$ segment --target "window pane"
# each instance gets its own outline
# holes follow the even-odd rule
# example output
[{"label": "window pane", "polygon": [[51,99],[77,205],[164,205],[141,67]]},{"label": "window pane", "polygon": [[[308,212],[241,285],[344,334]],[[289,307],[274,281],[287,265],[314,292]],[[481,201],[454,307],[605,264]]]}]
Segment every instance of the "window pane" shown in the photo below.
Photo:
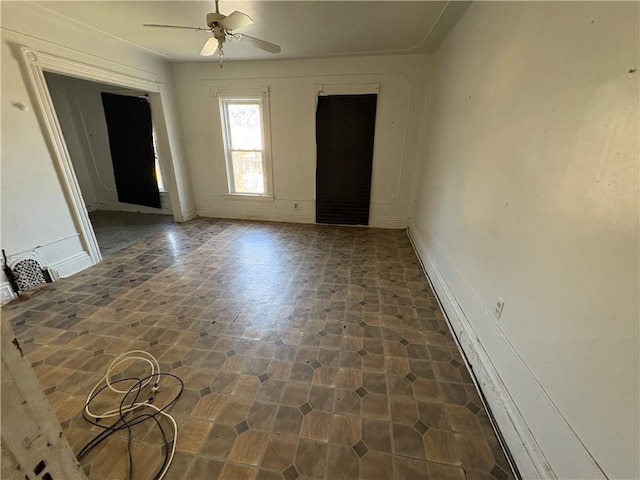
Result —
[{"label": "window pane", "polygon": [[154,151],[155,165],[155,171],[158,188],[160,192],[164,192],[165,190],[161,172],[159,165],[159,162],[157,152],[158,151],[157,146],[157,141],[155,131],[153,128],[152,133],[152,139]]},{"label": "window pane", "polygon": [[157,157],[156,156],[155,165],[155,171],[158,188],[159,192],[164,192],[165,190],[162,176]]},{"label": "window pane", "polygon": [[252,152],[234,151],[231,152],[233,164],[235,192],[240,193],[250,193],[261,194],[265,193],[264,182],[262,156],[262,152]]},{"label": "window pane", "polygon": [[260,104],[227,104],[227,108],[229,124],[229,131],[231,139],[231,148],[237,150],[262,150],[262,140],[261,125]]}]

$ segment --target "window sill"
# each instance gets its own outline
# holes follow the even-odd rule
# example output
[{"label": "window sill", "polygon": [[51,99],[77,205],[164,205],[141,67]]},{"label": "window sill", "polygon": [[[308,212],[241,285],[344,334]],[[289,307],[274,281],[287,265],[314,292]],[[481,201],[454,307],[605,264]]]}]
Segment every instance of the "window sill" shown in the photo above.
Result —
[{"label": "window sill", "polygon": [[225,200],[243,200],[248,201],[269,202],[274,202],[274,197],[270,195],[254,194],[230,193],[224,195]]}]

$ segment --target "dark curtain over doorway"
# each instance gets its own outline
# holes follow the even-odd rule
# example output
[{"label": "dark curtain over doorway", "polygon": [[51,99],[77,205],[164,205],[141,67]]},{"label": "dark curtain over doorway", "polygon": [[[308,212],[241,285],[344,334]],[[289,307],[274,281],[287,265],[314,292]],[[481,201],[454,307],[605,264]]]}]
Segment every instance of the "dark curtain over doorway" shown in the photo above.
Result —
[{"label": "dark curtain over doorway", "polygon": [[161,207],[159,191],[155,171],[155,156],[150,104],[146,98],[102,93],[102,99],[107,123],[110,148],[118,197],[120,202],[159,208]]},{"label": "dark curtain over doorway", "polygon": [[317,165],[316,170],[316,223],[355,225],[368,225],[369,219],[370,196],[377,94],[366,94],[364,95],[341,95],[319,96],[316,114]]}]

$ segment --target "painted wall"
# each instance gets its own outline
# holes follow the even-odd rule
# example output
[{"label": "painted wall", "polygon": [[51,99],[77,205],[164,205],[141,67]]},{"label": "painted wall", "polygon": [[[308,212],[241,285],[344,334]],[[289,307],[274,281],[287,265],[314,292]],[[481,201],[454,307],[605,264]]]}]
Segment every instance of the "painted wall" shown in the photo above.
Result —
[{"label": "painted wall", "polygon": [[[406,228],[410,209],[421,113],[428,55],[259,62],[228,62],[221,70],[216,63],[173,64],[197,206],[198,215],[205,216],[302,222],[315,222],[315,87],[319,86],[327,93],[353,91],[360,94],[364,85],[379,84],[373,167],[370,220],[372,227]],[[273,201],[258,201],[226,196],[228,192],[218,102],[214,92],[265,86],[269,88],[274,196]]]},{"label": "painted wall", "polygon": [[88,210],[124,211],[163,214],[171,214],[171,207],[167,192],[161,193],[162,208],[158,209],[119,202],[117,192],[109,142],[108,131],[101,96],[102,92],[116,91],[125,94],[126,89],[115,88],[111,86],[46,72],[47,83],[74,167]]},{"label": "painted wall", "polygon": [[[179,194],[182,208],[179,214],[183,220],[192,217],[195,210],[190,188],[188,166],[184,158],[184,148],[177,110],[171,69],[162,60],[142,50],[90,29],[66,21],[41,9],[36,5],[24,2],[1,2],[1,71],[2,127],[1,146],[2,162],[1,245],[12,255],[20,252],[35,253],[48,265],[60,267],[61,274],[67,275],[86,267],[91,262],[78,238],[78,230],[73,221],[46,142],[18,61],[11,45],[23,45],[66,58],[125,74],[158,82],[163,84],[164,110],[160,112],[166,118],[169,142],[162,142],[158,149],[173,156],[175,175],[166,180],[173,183]],[[29,108],[25,111],[16,107],[17,102],[25,105]],[[7,291],[4,283],[2,289],[3,300]]]},{"label": "painted wall", "polygon": [[[1,174],[1,244],[9,256],[36,251],[40,260],[49,265],[77,257],[80,266],[86,266],[88,258],[82,255],[84,249],[78,238],[77,230],[69,213],[64,195],[28,95],[16,63],[6,42],[2,42],[2,71],[1,85],[2,91]],[[26,112],[18,109],[17,103],[24,103],[29,108]],[[4,288],[3,300],[7,299]]]},{"label": "painted wall", "polygon": [[[424,138],[410,232],[455,326],[500,421],[526,477],[560,478],[639,478],[639,245],[638,241],[639,77],[639,4],[635,2],[474,2],[436,53],[428,114],[422,133]],[[504,299],[505,307],[499,321],[493,312],[497,297]],[[539,459],[526,459],[540,449]]]}]

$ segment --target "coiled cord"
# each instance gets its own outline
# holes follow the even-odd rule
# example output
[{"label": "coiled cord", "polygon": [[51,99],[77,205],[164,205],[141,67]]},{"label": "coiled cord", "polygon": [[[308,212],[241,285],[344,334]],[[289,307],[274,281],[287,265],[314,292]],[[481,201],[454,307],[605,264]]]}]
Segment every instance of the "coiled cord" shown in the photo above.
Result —
[{"label": "coiled cord", "polygon": [[[177,401],[184,389],[184,384],[180,378],[172,374],[160,372],[159,362],[150,353],[140,350],[133,350],[117,357],[109,366],[104,376],[93,388],[89,394],[83,410],[83,418],[88,422],[103,429],[80,450],[76,457],[79,461],[87,455],[91,450],[118,431],[126,429],[128,434],[128,441],[127,445],[129,472],[128,479],[132,480],[133,474],[133,462],[131,450],[132,434],[131,427],[150,419],[154,420],[162,436],[165,449],[163,463],[152,480],[161,480],[165,477],[175,454],[177,439],[177,424],[175,420],[166,410],[170,409]],[[139,361],[146,363],[150,367],[151,373],[143,377],[129,377],[116,380],[112,380],[114,370],[125,363]],[[172,378],[179,382],[179,390],[175,395],[166,405],[159,407],[153,404],[155,394],[160,391],[161,379]],[[109,391],[122,395],[118,407],[98,413],[92,411],[91,406],[104,391]],[[173,440],[171,447],[158,417],[164,417],[169,420],[173,429]],[[115,387],[124,382],[134,382],[126,391]],[[99,422],[106,419],[116,419],[111,425],[103,425]],[[147,394],[147,399],[143,401],[137,401]],[[152,384],[150,388],[144,389]]]}]

